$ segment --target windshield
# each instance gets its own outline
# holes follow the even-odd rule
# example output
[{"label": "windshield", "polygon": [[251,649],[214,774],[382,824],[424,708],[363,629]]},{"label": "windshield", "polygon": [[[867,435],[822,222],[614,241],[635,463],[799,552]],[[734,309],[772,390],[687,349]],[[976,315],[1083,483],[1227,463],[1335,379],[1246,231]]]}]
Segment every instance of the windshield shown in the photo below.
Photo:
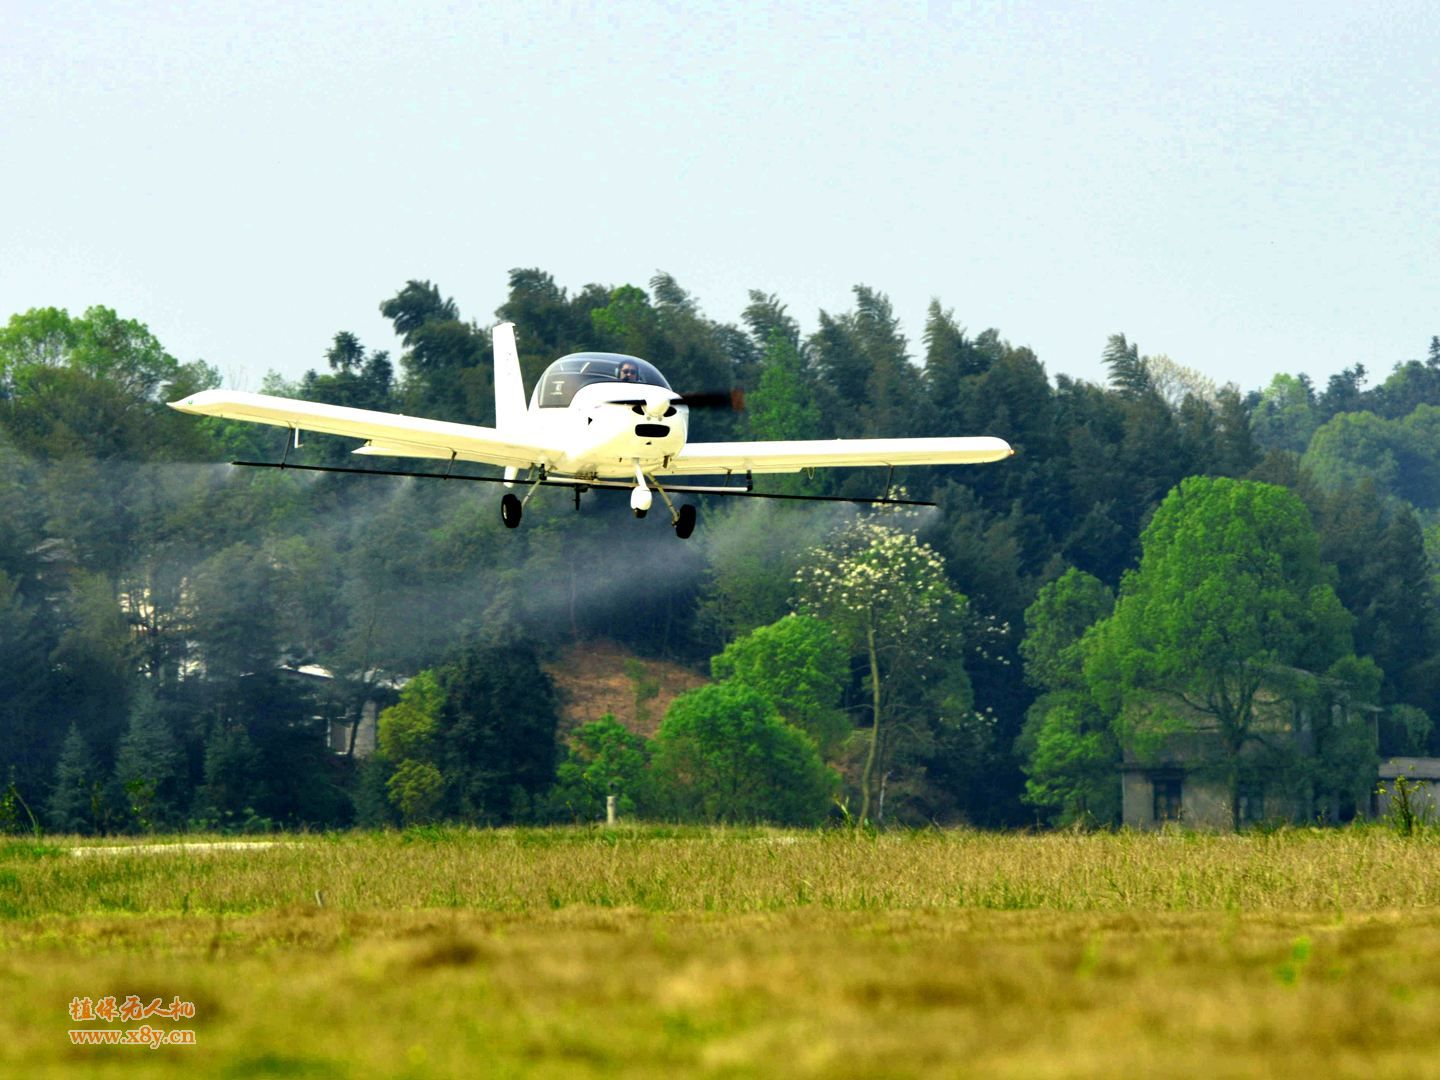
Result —
[{"label": "windshield", "polygon": [[567,407],[581,387],[597,383],[639,383],[669,388],[669,384],[655,367],[646,361],[631,356],[603,353],[579,353],[560,358],[547,368],[537,384],[532,397],[532,407]]}]

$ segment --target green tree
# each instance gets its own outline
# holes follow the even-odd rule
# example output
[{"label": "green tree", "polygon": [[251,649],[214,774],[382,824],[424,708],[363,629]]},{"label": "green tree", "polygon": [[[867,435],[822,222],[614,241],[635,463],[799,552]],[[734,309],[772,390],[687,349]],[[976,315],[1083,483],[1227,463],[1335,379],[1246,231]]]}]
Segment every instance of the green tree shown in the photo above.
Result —
[{"label": "green tree", "polygon": [[1380,724],[1379,742],[1380,756],[1426,756],[1433,724],[1428,714],[1416,707],[1402,704],[1392,706],[1387,710]]},{"label": "green tree", "polygon": [[817,618],[791,614],[736,639],[711,661],[712,676],[717,680],[734,680],[761,692],[774,703],[782,718],[810,736],[826,759],[853,728],[840,704],[850,676],[848,650],[830,627]]},{"label": "green tree", "polygon": [[1368,479],[1386,493],[1397,491],[1401,467],[1395,425],[1372,412],[1338,414],[1316,430],[1304,455],[1303,465],[1321,485],[1331,488],[1357,484]]},{"label": "green tree", "polygon": [[775,294],[767,294],[759,290],[750,290],[748,294],[750,302],[741,315],[756,347],[764,349],[777,340],[790,346],[798,352],[801,346],[800,329],[798,322],[788,314],[787,308]]},{"label": "green tree", "polygon": [[1109,823],[1119,819],[1121,809],[1118,750],[1112,730],[1084,695],[1070,693],[1055,695],[1040,712],[1040,722],[1033,736],[1033,748],[1025,764],[1026,778],[1025,802],[1052,811],[1051,821],[1056,825]]},{"label": "green tree", "polygon": [[1336,595],[1356,619],[1354,638],[1357,652],[1372,657],[1385,672],[1381,701],[1386,705],[1402,701],[1430,712],[1440,708],[1440,666],[1435,658],[1440,645],[1440,621],[1437,617],[1435,585],[1431,578],[1431,561],[1415,511],[1398,499],[1385,499],[1370,480],[1325,491],[1309,489],[1304,492],[1315,513],[1323,558],[1337,567]]},{"label": "green tree", "polygon": [[589,313],[593,330],[603,349],[659,360],[657,345],[660,335],[659,317],[644,289],[632,285],[624,285],[610,291],[608,304]]},{"label": "green tree", "polygon": [[555,776],[558,709],[555,685],[540,665],[533,648],[522,645],[496,646],[478,643],[466,648],[436,672],[443,697],[439,720],[440,757],[437,763],[452,797],[454,810],[464,819],[486,822],[508,822],[532,817],[537,799],[550,789]]},{"label": "green tree", "polygon": [[1083,676],[1100,708],[1117,719],[1122,737],[1139,747],[1145,737],[1186,731],[1210,733],[1219,752],[1219,766],[1228,784],[1233,823],[1239,829],[1243,755],[1249,748],[1269,745],[1276,718],[1263,699],[1282,691],[1291,670],[1322,672],[1351,652],[1351,619],[1334,593],[1308,511],[1292,492],[1265,483],[1193,476],[1170,493],[1143,534],[1141,566],[1125,578],[1113,615],[1088,635]]},{"label": "green tree", "polygon": [[1303,454],[1319,424],[1313,388],[1307,378],[1277,373],[1262,393],[1252,413],[1252,426],[1256,442],[1266,450],[1281,449]]},{"label": "green tree", "polygon": [[985,353],[977,349],[956,321],[953,312],[942,308],[938,299],[933,299],[929,305],[924,335],[926,354],[923,373],[927,399],[935,432],[955,432],[963,429],[970,406],[971,388],[977,377],[984,374],[990,362]]},{"label": "green tree", "polygon": [[499,318],[515,323],[522,368],[528,385],[532,385],[542,370],[559,356],[596,347],[595,334],[591,319],[591,312],[608,304],[608,291],[597,285],[589,286],[574,298],[555,283],[552,275],[535,268],[517,268],[510,271],[508,300],[496,311]]},{"label": "green tree", "polygon": [[813,380],[796,345],[777,330],[761,355],[759,384],[749,391],[746,402],[745,429],[749,437],[757,440],[816,439],[824,434]]},{"label": "green tree", "polygon": [[276,569],[254,541],[238,541],[212,555],[196,568],[192,583],[188,619],[205,664],[207,677],[236,691],[241,678],[259,672],[271,672],[280,660],[279,626],[273,606]]},{"label": "green tree", "polygon": [[196,791],[194,816],[200,820],[220,825],[243,825],[266,800],[263,784],[263,762],[244,726],[239,724],[216,724],[205,744],[203,754],[203,783]]},{"label": "green tree", "polygon": [[58,735],[54,721],[54,698],[48,672],[52,665],[47,662],[49,639],[36,606],[26,602],[17,581],[0,569],[0,768],[14,771],[20,784],[28,790],[40,787],[51,776]]},{"label": "green tree", "polygon": [[1376,411],[1390,418],[1405,417],[1421,404],[1440,405],[1440,370],[1433,365],[1414,360],[1396,365],[1391,374],[1382,385],[1373,391]]},{"label": "green tree", "polygon": [[405,684],[396,703],[381,711],[377,719],[378,756],[391,767],[385,781],[386,798],[406,825],[431,819],[441,808],[445,793],[446,780],[436,763],[442,751],[439,735],[445,696],[435,671],[423,670]]},{"label": "green tree", "polygon": [[1350,655],[1339,658],[1320,678],[1300,676],[1294,680],[1293,697],[1301,709],[1309,730],[1312,751],[1300,761],[1299,773],[1313,800],[1312,815],[1336,823],[1349,820],[1366,809],[1375,786],[1379,758],[1373,725],[1378,718],[1382,673],[1370,658]]},{"label": "green tree", "polygon": [[1155,389],[1147,363],[1147,358],[1141,357],[1137,344],[1128,342],[1124,334],[1110,335],[1102,359],[1108,370],[1111,386],[1125,398],[1135,398],[1154,393]]},{"label": "green tree", "polygon": [[408,759],[429,760],[438,753],[437,740],[444,695],[435,672],[425,670],[418,673],[401,689],[398,702],[381,711],[377,720],[377,742],[380,750],[390,761],[398,763]]},{"label": "green tree", "polygon": [[831,429],[849,434],[895,437],[920,433],[915,429],[923,413],[921,382],[909,360],[907,343],[888,297],[864,285],[855,285],[856,310],[835,317],[823,311],[819,315],[820,326],[809,342],[809,353],[828,394],[824,397],[833,414],[827,418]]},{"label": "green tree", "polygon": [[1332,489],[1372,481],[1382,493],[1401,497],[1424,511],[1440,507],[1440,407],[1422,404],[1402,419],[1388,420],[1369,412],[1339,413],[1317,430],[1304,456],[1304,465],[1321,485]]},{"label": "green tree", "polygon": [[[661,271],[651,278],[649,285],[654,298],[654,311],[658,324],[658,336],[646,355],[662,367],[672,385],[684,391],[725,392],[734,384],[736,358],[743,363],[750,359],[750,343],[738,329],[718,326],[703,316],[692,296],[669,274]],[[735,415],[724,409],[709,409],[691,413],[691,438],[698,440],[734,438]]]},{"label": "green tree", "polygon": [[50,706],[74,721],[101,752],[109,755],[126,724],[137,657],[135,644],[123,612],[118,607],[111,583],[100,575],[76,571],[70,577],[70,591],[64,598],[64,629],[49,659],[55,682],[50,698]]},{"label": "green tree", "polygon": [[0,385],[6,392],[6,397],[13,395],[38,368],[63,366],[78,340],[78,332],[68,312],[62,309],[48,307],[29,310],[25,313],[12,315],[0,335]]},{"label": "green tree", "polygon": [[[330,371],[324,374],[311,370],[302,379],[297,392],[301,398],[356,408],[384,411],[392,409],[393,369],[387,352],[382,350],[369,352],[352,332],[342,331],[336,334],[325,355]],[[337,454],[349,449],[336,442]]]},{"label": "green tree", "polygon": [[98,458],[190,456],[199,444],[194,427],[161,404],[205,381],[207,368],[201,363],[181,365],[141,322],[120,318],[112,309],[96,306],[77,318],[58,308],[35,309],[12,317],[0,333],[0,396],[9,400],[5,423],[18,444],[43,458]]},{"label": "green tree", "polygon": [[672,704],[654,740],[654,774],[658,797],[681,819],[712,821],[762,821],[798,826],[815,825],[823,819],[834,787],[834,775],[826,768],[809,736],[783,721],[765,694],[733,681],[712,684],[679,696]]},{"label": "green tree", "polygon": [[594,821],[605,816],[607,796],[616,795],[618,811],[625,816],[648,810],[651,802],[648,768],[650,753],[649,741],[631,732],[608,713],[599,719],[580,726],[571,733],[564,757],[557,769],[555,786],[549,800],[555,814],[577,821]]},{"label": "green tree", "polygon": [[1119,748],[1108,721],[1092,701],[1084,683],[1081,643],[1088,629],[1111,615],[1115,599],[1110,589],[1093,576],[1073,568],[1043,587],[1025,614],[1026,635],[1020,646],[1027,681],[1044,692],[1028,710],[1026,724],[1016,745],[1027,776],[1025,802],[1050,810],[1055,824],[1108,822],[1119,817]]},{"label": "green tree", "polygon": [[121,319],[114,310],[96,305],[76,319],[60,308],[35,309],[12,317],[0,334],[0,384],[19,396],[32,391],[47,369],[68,368],[115,387],[124,399],[135,401],[158,401],[181,372],[181,365],[167,352],[146,326],[134,320]]},{"label": "green tree", "polygon": [[1358,363],[1330,377],[1325,390],[1319,398],[1318,409],[1322,417],[1327,420],[1340,413],[1369,411],[1371,395],[1362,389],[1368,374],[1363,364]]},{"label": "green tree", "polygon": [[401,821],[390,798],[388,783],[394,772],[395,765],[380,754],[373,754],[359,762],[355,768],[351,788],[356,824],[363,828],[375,829],[397,824]]},{"label": "green tree", "polygon": [[1083,658],[1079,649],[1081,639],[1088,628],[1112,615],[1115,601],[1113,591],[1096,577],[1073,567],[1060,577],[1042,587],[1024,614],[1026,632],[1019,648],[1024,661],[1026,679],[1034,686],[1048,690],[1083,689]]},{"label": "green tree", "polygon": [[1261,457],[1261,449],[1252,431],[1251,416],[1244,398],[1232,383],[1218,389],[1215,407],[1216,425],[1210,472],[1220,475],[1244,476],[1257,465]]},{"label": "green tree", "polygon": [[1395,508],[1378,539],[1372,537],[1370,587],[1363,606],[1357,611],[1356,650],[1372,657],[1387,675],[1385,699],[1433,708],[1440,705],[1440,672],[1436,671],[1435,658],[1440,649],[1440,622],[1421,528],[1415,512],[1404,503]]},{"label": "green tree", "polygon": [[826,518],[813,512],[813,507],[765,500],[731,499],[714,511],[714,517],[699,534],[708,563],[695,618],[703,639],[714,649],[747,632],[780,619],[791,610],[796,576],[812,548],[823,543],[829,527]]},{"label": "green tree", "polygon": [[381,314],[390,320],[406,348],[401,358],[407,411],[438,419],[488,424],[494,421],[493,385],[488,334],[472,323],[462,322],[453,299],[443,297],[439,287],[428,281],[410,280],[400,292],[380,305]]},{"label": "green tree", "polygon": [[99,793],[97,782],[97,767],[87,742],[73,722],[63,744],[56,770],[54,786],[47,804],[47,817],[50,828],[56,832],[85,834],[93,831],[95,824],[95,802]]},{"label": "green tree", "polygon": [[149,692],[138,694],[131,710],[127,729],[119,744],[116,756],[115,778],[132,825],[144,831],[150,831],[175,823],[186,800],[184,765],[180,746],[162,706]]},{"label": "green tree", "polygon": [[399,813],[404,824],[409,825],[425,823],[433,820],[441,806],[445,794],[446,782],[439,769],[432,763],[411,758],[400,761],[386,783],[388,797]]}]

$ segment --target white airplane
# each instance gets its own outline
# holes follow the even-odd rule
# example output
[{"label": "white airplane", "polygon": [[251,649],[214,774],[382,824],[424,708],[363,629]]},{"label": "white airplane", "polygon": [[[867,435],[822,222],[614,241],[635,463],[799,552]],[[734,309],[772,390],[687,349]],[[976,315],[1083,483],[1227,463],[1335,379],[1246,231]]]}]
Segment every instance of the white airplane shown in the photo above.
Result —
[{"label": "white airplane", "polygon": [[[248,466],[476,480],[516,485],[521,470],[528,470],[524,498],[507,491],[500,503],[504,525],[518,527],[525,504],[541,484],[572,487],[578,509],[580,493],[592,487],[629,488],[633,515],[643,518],[652,505],[652,490],[661,493],[678,537],[687,538],[695,529],[695,507],[688,504],[675,507],[670,492],[886,504],[915,504],[886,494],[874,499],[772,494],[752,491],[752,473],[793,473],[827,467],[890,466],[917,464],[964,464],[997,461],[1014,453],[1006,441],[990,437],[805,440],[687,443],[689,404],[713,404],[716,395],[684,396],[675,392],[652,364],[633,356],[594,352],[573,353],[551,363],[535,386],[527,409],[513,323],[501,323],[494,328],[496,426],[492,428],[223,389],[205,390],[169,404],[182,412],[281,426],[292,430],[298,448],[302,431],[364,439],[354,454],[393,457],[475,462],[504,467],[504,477],[288,464],[289,436],[281,462],[232,462]],[[660,483],[659,477],[733,475],[745,474],[745,487]]]}]

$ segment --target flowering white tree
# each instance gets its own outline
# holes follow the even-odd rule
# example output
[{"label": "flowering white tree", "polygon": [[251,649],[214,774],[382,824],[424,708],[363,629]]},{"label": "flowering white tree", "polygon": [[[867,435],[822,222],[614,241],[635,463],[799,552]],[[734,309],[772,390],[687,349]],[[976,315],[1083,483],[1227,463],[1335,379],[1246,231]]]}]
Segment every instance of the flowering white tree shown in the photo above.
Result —
[{"label": "flowering white tree", "polygon": [[887,741],[881,734],[900,695],[915,691],[942,672],[939,662],[948,655],[959,655],[961,618],[967,600],[950,586],[939,554],[914,536],[872,517],[854,522],[831,546],[812,549],[797,576],[799,610],[822,618],[839,632],[853,651],[868,660],[871,724],[862,775],[859,824],[868,820],[876,779],[883,771]]},{"label": "flowering white tree", "polygon": [[1142,363],[1154,390],[1173,410],[1178,410],[1187,396],[1193,395],[1207,405],[1213,407],[1217,404],[1219,389],[1214,381],[1196,370],[1180,364],[1164,354],[1143,357]]}]

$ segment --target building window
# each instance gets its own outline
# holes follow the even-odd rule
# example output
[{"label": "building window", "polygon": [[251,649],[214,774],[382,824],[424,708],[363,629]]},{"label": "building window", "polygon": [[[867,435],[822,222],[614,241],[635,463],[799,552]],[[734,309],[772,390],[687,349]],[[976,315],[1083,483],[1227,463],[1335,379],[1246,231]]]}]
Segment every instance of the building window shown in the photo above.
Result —
[{"label": "building window", "polygon": [[1182,809],[1182,782],[1178,776],[1152,778],[1153,794],[1153,817],[1156,822],[1180,821]]}]

